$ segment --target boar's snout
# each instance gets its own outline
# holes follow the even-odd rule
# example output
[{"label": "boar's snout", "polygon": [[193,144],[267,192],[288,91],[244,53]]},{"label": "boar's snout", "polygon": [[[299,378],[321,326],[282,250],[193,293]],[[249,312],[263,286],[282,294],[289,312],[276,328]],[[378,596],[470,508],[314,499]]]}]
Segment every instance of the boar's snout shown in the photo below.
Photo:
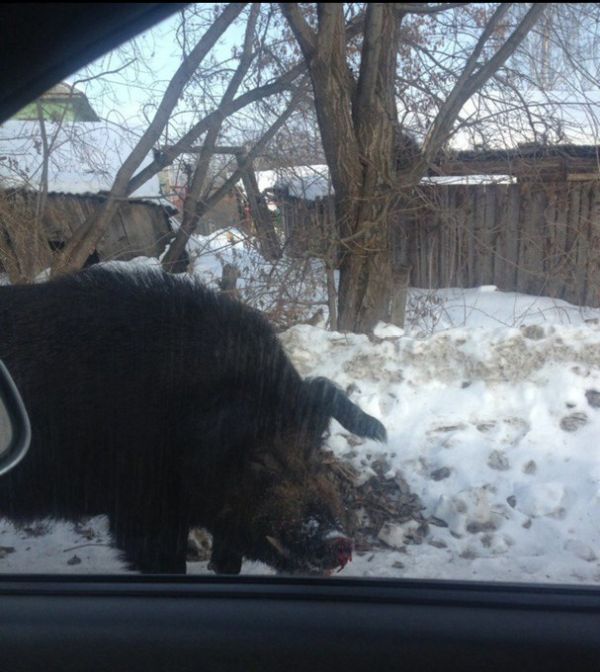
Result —
[{"label": "boar's snout", "polygon": [[353,545],[351,539],[340,534],[341,535],[329,535],[324,544],[325,557],[324,558],[323,566],[326,571],[336,569],[339,573],[352,559],[352,553]]},{"label": "boar's snout", "polygon": [[296,572],[305,572],[322,575],[329,575],[335,570],[341,571],[352,559],[353,541],[339,531],[335,530],[319,536],[313,536],[309,543],[302,547],[288,545],[278,537],[267,535],[266,540],[278,556],[276,564],[281,571]]},{"label": "boar's snout", "polygon": [[278,471],[271,467],[270,482],[266,481],[253,509],[247,526],[251,539],[246,555],[267,563],[281,572],[299,574],[305,573],[321,575],[345,567],[352,557],[352,540],[348,534],[350,519],[340,493],[326,474],[323,463],[319,460],[292,459],[288,453],[287,463]]}]

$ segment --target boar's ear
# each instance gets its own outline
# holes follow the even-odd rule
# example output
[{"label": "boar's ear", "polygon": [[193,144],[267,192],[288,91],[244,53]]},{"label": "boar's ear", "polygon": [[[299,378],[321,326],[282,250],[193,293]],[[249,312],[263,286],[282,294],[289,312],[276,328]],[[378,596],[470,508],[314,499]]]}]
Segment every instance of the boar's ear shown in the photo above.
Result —
[{"label": "boar's ear", "polygon": [[381,422],[364,412],[348,398],[344,391],[327,378],[320,377],[305,380],[305,384],[313,401],[329,416],[334,418],[347,429],[358,436],[370,438],[383,442],[387,441],[387,431]]}]

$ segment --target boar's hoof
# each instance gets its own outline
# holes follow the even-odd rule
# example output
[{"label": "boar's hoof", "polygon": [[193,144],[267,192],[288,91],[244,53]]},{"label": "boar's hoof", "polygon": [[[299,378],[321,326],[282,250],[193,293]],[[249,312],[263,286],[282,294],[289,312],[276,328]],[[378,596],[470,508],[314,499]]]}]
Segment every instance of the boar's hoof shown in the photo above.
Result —
[{"label": "boar's hoof", "polygon": [[218,574],[238,575],[241,571],[242,559],[241,555],[230,550],[221,548],[218,546],[213,546],[213,550],[210,561],[208,564],[208,569],[213,571]]}]

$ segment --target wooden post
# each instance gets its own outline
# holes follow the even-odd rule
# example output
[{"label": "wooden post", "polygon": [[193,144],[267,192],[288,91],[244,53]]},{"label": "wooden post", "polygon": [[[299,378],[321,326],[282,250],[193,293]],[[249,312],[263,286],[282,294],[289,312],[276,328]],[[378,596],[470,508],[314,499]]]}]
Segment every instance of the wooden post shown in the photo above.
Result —
[{"label": "wooden post", "polygon": [[395,325],[402,328],[404,327],[405,320],[409,281],[411,270],[411,266],[405,265],[395,267],[392,271],[392,281],[393,285],[390,312],[390,322]]},{"label": "wooden post", "polygon": [[235,265],[229,264],[224,264],[222,272],[222,276],[219,282],[219,286],[222,293],[234,298],[239,299],[239,292],[237,288],[237,281],[241,275],[239,270]]},{"label": "wooden post", "polygon": [[337,303],[337,293],[335,283],[334,269],[329,266],[326,270],[327,291],[328,297],[329,319],[329,327],[331,331],[337,331],[338,326]]}]

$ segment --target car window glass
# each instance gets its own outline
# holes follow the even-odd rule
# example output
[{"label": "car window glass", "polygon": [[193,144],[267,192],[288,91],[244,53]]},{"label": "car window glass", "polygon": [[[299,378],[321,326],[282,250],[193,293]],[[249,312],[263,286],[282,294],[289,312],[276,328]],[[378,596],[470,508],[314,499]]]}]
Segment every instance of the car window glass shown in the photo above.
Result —
[{"label": "car window glass", "polygon": [[8,365],[31,417],[32,443],[27,458],[0,479],[0,573],[111,574],[115,573],[232,574],[448,579],[595,584],[600,578],[596,513],[600,504],[600,463],[595,449],[600,431],[600,343],[597,49],[598,6],[589,3],[551,6],[444,5],[204,3],[191,6],[65,79],[0,125],[0,358]]}]

